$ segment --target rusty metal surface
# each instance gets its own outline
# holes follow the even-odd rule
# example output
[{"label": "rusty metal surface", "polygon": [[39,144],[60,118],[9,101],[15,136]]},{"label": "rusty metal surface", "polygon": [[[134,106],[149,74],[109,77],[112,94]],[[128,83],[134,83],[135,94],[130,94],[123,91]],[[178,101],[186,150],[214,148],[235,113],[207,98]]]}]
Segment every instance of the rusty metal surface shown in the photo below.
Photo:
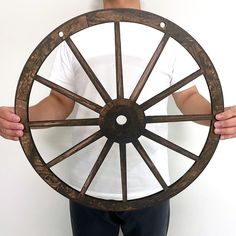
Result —
[{"label": "rusty metal surface", "polygon": [[[197,178],[204,169],[212,157],[219,141],[219,136],[214,134],[213,127],[215,114],[223,111],[223,97],[219,79],[216,71],[211,61],[201,46],[184,30],[172,22],[162,17],[145,11],[126,9],[109,9],[90,12],[74,18],[58,27],[43,40],[33,52],[26,63],[19,80],[15,100],[15,111],[20,116],[25,127],[25,133],[20,141],[25,154],[35,170],[52,188],[68,198],[94,208],[117,211],[132,210],[151,206],[174,196],[183,190]],[[112,100],[108,92],[104,88],[70,37],[75,33],[94,25],[103,24],[107,22],[114,22],[114,27],[116,54],[116,71],[117,99]],[[122,55],[120,36],[120,22],[131,22],[146,25],[164,33],[163,38],[158,46],[130,98],[124,98],[123,84]],[[106,105],[103,107],[63,88],[38,75],[39,69],[51,52],[64,40],[69,46],[91,81],[103,99]],[[137,104],[136,101],[169,38],[175,39],[188,51],[197,63],[200,69],[194,72],[176,84],[158,94],[142,104]],[[58,121],[38,121],[30,122],[28,116],[29,98],[34,80],[59,92],[99,114],[99,119],[89,119]],[[212,110],[211,114],[205,114],[182,116],[145,116],[145,111],[199,76],[204,76],[210,93]],[[31,128],[66,126],[95,125],[99,126],[100,130],[48,163],[45,163],[33,141]],[[197,120],[207,120],[211,121],[209,132],[206,142],[199,156],[194,154],[146,129],[146,124],[151,123],[187,121],[195,121]],[[51,168],[80,150],[104,136],[108,139],[99,156],[81,191],[77,191],[55,175]],[[119,201],[98,199],[85,194],[88,188],[107,155],[114,142],[118,143],[120,147],[121,177],[123,200]],[[174,183],[168,186],[165,182],[139,141],[139,136],[144,136],[193,160],[194,164],[183,176]],[[126,146],[127,142],[133,144],[150,170],[161,185],[163,190],[150,196],[131,200],[127,199]],[[115,119],[120,115],[126,116],[128,121],[125,125],[117,125]]]}]

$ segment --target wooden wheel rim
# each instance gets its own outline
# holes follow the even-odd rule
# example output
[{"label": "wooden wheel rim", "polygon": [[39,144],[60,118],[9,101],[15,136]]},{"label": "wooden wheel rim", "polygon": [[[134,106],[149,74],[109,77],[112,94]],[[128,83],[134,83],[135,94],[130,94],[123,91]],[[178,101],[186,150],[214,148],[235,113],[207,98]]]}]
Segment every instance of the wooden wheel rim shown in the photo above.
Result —
[{"label": "wooden wheel rim", "polygon": [[[15,112],[20,116],[25,127],[25,134],[20,140],[23,149],[29,161],[40,176],[54,189],[71,200],[79,202],[90,207],[106,210],[120,211],[137,209],[151,206],[174,196],[183,190],[197,178],[206,166],[213,155],[219,140],[219,136],[214,134],[214,116],[218,113],[223,111],[223,97],[219,79],[216,71],[208,56],[200,45],[188,33],[172,22],[162,17],[145,11],[126,9],[109,9],[107,10],[100,10],[84,14],[74,18],[63,24],[48,35],[36,48],[31,55],[26,63],[19,80],[16,92],[15,103]],[[70,44],[70,38],[73,34],[89,27],[113,21],[116,29],[119,34],[119,22],[131,22],[141,24],[152,27],[164,33],[165,37],[171,37],[181,44],[191,55],[200,67],[193,77],[197,77],[201,74],[204,75],[210,93],[212,110],[211,119],[211,123],[208,136],[200,155],[196,159],[193,165],[182,177],[162,191],[147,197],[131,200],[124,199],[120,201],[100,199],[83,194],[71,187],[56,176],[45,162],[38,152],[31,135],[31,127],[28,117],[29,98],[32,86],[35,80],[43,82],[37,72],[48,56],[58,45],[64,41]],[[141,105],[141,109],[145,110],[157,102],[157,98],[146,102]],[[143,127],[142,135],[156,141],[158,138]],[[130,100],[136,100],[139,91],[133,93]],[[105,93],[101,93],[107,103],[111,102]],[[111,142],[108,137],[107,150],[111,146]],[[139,147],[139,141],[133,141],[134,146]],[[122,98],[122,91],[118,93],[118,100]],[[95,136],[98,138],[104,135],[98,132]],[[101,111],[99,107],[95,107],[94,110]],[[181,82],[175,86],[182,86]],[[121,140],[121,149],[124,148]],[[147,123],[149,118],[145,117]],[[95,104],[89,104],[91,107]],[[69,96],[73,97],[73,93]],[[184,82],[187,83],[188,79]],[[178,88],[172,88],[177,90]]]}]

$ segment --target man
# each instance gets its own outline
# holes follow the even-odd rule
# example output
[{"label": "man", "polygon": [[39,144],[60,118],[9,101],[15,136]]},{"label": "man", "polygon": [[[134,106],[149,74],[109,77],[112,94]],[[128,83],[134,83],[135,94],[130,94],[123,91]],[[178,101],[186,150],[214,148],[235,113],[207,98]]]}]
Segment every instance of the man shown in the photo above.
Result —
[{"label": "man", "polygon": [[[120,226],[125,236],[163,236],[167,235],[168,224],[169,220],[169,202],[167,201],[157,206],[146,209],[128,212],[110,212],[91,209],[76,203],[71,202],[71,219],[74,236],[91,236],[95,235],[100,236],[117,236],[119,231]],[[51,91],[50,95],[34,106],[30,107],[30,120],[59,120],[67,118],[74,108],[75,103],[70,99],[55,91]],[[200,95],[195,87],[190,87],[173,94],[175,101],[180,110],[185,114],[190,114],[199,113],[206,114],[210,113],[210,107],[208,102]],[[20,117],[15,115],[12,108],[0,107],[0,135],[5,138],[13,140],[17,140],[24,134],[24,128],[20,121]],[[216,116],[217,122],[215,122],[215,133],[220,134],[222,139],[231,138],[236,137],[236,107],[226,108],[226,111]],[[104,0],[104,8],[131,8],[140,9],[140,0]],[[64,75],[62,81],[66,83],[69,76],[61,65],[62,60],[66,64],[67,68],[70,67],[71,59],[64,59],[67,55],[67,49],[62,46],[61,53],[57,58],[52,78],[57,81],[58,71],[58,67],[63,68]],[[99,195],[100,187],[94,192]],[[71,82],[69,86],[74,85]]]}]

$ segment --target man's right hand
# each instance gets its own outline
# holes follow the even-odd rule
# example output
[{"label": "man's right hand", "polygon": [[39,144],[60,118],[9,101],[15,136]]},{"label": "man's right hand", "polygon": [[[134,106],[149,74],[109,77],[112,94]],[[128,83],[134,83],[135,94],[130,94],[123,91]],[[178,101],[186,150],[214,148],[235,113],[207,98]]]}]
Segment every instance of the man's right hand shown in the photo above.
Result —
[{"label": "man's right hand", "polygon": [[19,140],[19,137],[23,136],[23,132],[24,128],[23,124],[20,123],[20,117],[18,116],[14,113],[14,109],[10,107],[0,107],[0,136],[4,137],[3,138],[16,141]]}]

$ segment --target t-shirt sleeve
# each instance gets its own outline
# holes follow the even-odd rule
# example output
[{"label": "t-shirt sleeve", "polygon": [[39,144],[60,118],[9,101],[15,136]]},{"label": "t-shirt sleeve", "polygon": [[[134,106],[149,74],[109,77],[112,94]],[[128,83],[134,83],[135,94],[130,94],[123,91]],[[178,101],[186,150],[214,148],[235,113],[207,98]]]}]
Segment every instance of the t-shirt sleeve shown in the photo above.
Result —
[{"label": "t-shirt sleeve", "polygon": [[65,42],[62,42],[58,47],[56,56],[51,73],[50,78],[51,81],[73,92],[75,91],[75,87],[74,83],[75,77],[75,72],[73,64],[74,56]]},{"label": "t-shirt sleeve", "polygon": [[[182,80],[193,73],[199,69],[199,66],[189,52],[181,45],[177,42],[176,41],[171,43],[174,44],[171,46],[175,48],[175,58],[173,68],[171,81],[171,85],[172,85]],[[175,92],[177,92],[182,91],[191,87],[195,85],[196,83],[194,80],[193,81],[187,84]]]}]

